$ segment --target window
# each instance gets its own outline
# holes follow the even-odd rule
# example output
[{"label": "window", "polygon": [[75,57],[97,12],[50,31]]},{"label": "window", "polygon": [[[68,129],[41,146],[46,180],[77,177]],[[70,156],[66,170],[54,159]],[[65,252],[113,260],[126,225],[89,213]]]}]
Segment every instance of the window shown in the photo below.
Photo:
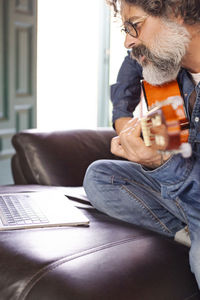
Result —
[{"label": "window", "polygon": [[60,0],[43,0],[38,2],[38,103],[38,128],[43,129],[60,129],[83,128],[92,128],[97,126],[97,114],[99,83],[99,59],[102,48],[102,42],[100,38],[100,27],[105,21],[101,10],[105,8],[105,0],[99,0],[72,1]]}]

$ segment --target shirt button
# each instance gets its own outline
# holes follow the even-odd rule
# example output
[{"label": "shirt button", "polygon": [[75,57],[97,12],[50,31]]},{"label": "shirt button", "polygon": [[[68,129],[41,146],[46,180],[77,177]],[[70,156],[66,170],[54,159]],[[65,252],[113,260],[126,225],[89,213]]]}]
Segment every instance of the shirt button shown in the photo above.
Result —
[{"label": "shirt button", "polygon": [[199,117],[195,117],[195,121],[196,123],[199,122]]}]

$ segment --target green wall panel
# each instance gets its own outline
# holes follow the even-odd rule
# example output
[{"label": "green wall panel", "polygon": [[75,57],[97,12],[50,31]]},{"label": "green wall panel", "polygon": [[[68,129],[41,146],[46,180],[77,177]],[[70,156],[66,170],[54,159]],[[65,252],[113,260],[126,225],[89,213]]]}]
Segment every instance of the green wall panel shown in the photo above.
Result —
[{"label": "green wall panel", "polygon": [[9,184],[13,182],[10,168],[10,164],[14,151],[11,142],[12,136],[17,132],[30,128],[36,127],[36,74],[37,42],[37,0],[0,0],[0,86],[0,185],[5,184]]}]

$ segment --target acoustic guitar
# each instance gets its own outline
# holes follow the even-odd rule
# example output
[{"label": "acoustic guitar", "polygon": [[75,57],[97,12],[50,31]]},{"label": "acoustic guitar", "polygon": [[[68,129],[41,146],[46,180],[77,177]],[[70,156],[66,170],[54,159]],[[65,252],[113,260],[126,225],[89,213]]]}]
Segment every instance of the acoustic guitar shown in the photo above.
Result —
[{"label": "acoustic guitar", "polygon": [[[174,153],[181,153],[185,157],[190,157],[192,152],[191,150],[191,146],[188,142],[189,132],[189,122],[186,116],[183,99],[182,99],[178,83],[177,81],[173,81],[160,86],[155,86],[151,85],[145,81],[142,81],[142,86],[145,100],[147,104],[148,112],[145,116],[141,118],[141,125],[143,138],[146,146],[150,146],[154,144],[159,151]],[[154,135],[152,128],[157,129]]]}]

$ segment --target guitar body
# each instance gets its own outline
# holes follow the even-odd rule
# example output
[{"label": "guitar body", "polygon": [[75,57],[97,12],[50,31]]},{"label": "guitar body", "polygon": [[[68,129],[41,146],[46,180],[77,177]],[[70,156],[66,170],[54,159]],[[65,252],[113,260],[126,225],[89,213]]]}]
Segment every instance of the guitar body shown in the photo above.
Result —
[{"label": "guitar body", "polygon": [[[146,116],[141,119],[141,123],[143,136],[146,146],[150,146],[154,143],[157,145],[159,150],[168,151],[174,151],[179,149],[182,144],[188,142],[189,132],[189,123],[186,117],[184,106],[184,104],[177,81],[173,81],[160,86],[153,86],[143,80],[142,84],[144,95],[147,105],[149,111]],[[153,135],[151,128],[153,127],[160,126],[165,127],[165,131],[158,134]]]}]

